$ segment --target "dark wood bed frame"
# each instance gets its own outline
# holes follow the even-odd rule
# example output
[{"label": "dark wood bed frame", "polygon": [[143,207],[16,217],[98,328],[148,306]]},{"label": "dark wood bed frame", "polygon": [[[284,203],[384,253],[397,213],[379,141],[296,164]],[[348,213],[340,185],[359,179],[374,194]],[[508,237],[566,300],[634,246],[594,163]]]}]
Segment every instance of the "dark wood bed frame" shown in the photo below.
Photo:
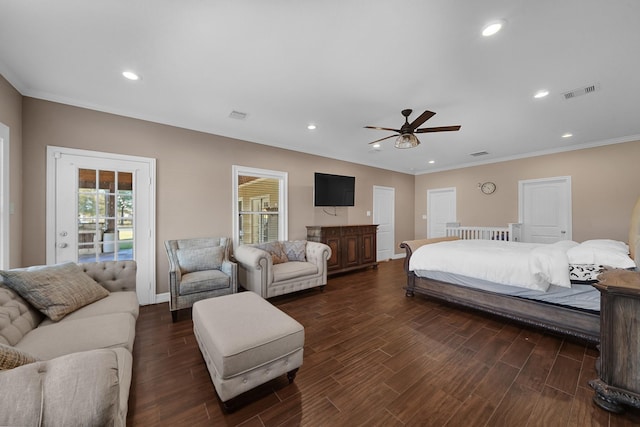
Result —
[{"label": "dark wood bed frame", "polygon": [[596,344],[600,343],[600,317],[598,313],[521,298],[467,287],[436,280],[418,277],[409,268],[409,261],[412,254],[420,246],[446,240],[454,240],[458,238],[437,238],[409,241],[404,242],[399,246],[405,249],[406,255],[404,267],[407,274],[406,296],[411,297],[416,293],[425,295],[448,302],[483,311],[541,329]]}]

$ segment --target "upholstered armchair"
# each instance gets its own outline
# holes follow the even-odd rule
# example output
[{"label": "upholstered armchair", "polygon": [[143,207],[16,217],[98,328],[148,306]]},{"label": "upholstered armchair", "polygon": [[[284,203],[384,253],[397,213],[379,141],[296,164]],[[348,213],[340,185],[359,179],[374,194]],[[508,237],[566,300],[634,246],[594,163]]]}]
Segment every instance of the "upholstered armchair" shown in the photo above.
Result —
[{"label": "upholstered armchair", "polygon": [[193,303],[199,300],[233,293],[237,293],[237,264],[229,260],[231,240],[225,237],[219,238],[203,238],[171,240],[164,241],[169,261],[169,275],[170,309],[173,321],[177,321],[177,310],[192,307]]},{"label": "upholstered armchair", "polygon": [[240,286],[263,297],[268,298],[318,286],[323,287],[327,284],[327,261],[331,255],[330,247],[322,243],[307,241],[278,241],[261,244],[241,245],[235,249],[234,254],[235,259],[238,263],[238,279]]}]

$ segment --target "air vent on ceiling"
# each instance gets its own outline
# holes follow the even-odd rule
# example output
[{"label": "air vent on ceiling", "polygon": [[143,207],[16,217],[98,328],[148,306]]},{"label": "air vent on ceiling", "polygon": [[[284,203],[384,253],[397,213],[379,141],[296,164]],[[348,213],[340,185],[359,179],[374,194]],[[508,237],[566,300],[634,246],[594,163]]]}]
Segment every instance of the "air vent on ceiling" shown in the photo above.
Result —
[{"label": "air vent on ceiling", "polygon": [[490,153],[486,151],[479,151],[477,152],[471,153],[468,155],[475,157],[486,155],[487,155]]},{"label": "air vent on ceiling", "polygon": [[239,120],[243,120],[246,119],[247,115],[247,113],[245,113],[233,110],[229,115],[229,117],[235,119]]},{"label": "air vent on ceiling", "polygon": [[567,100],[580,96],[592,93],[598,90],[600,85],[596,84],[592,84],[584,87],[579,88],[566,92],[563,93],[564,98]]}]

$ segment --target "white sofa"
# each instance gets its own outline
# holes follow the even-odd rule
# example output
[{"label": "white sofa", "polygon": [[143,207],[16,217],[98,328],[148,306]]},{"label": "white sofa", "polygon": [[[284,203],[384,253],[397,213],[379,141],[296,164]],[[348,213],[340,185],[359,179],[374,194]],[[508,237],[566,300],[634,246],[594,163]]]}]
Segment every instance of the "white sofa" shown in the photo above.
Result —
[{"label": "white sofa", "polygon": [[[136,265],[133,260],[79,264],[83,271],[109,292],[107,296],[75,310],[56,322],[46,317],[23,297],[4,283],[6,272],[0,272],[0,361],[6,362],[12,353],[37,360],[9,369],[0,370],[0,388],[3,396],[0,400],[0,425],[108,425],[125,426],[132,373],[132,352],[139,307],[135,290]],[[31,271],[47,268],[42,266],[9,271]]]},{"label": "white sofa", "polygon": [[327,282],[327,260],[332,256],[330,247],[322,243],[307,241],[277,241],[261,244],[241,245],[234,251],[234,256],[238,264],[238,282],[240,286],[261,296],[265,299],[306,289],[325,286]]}]

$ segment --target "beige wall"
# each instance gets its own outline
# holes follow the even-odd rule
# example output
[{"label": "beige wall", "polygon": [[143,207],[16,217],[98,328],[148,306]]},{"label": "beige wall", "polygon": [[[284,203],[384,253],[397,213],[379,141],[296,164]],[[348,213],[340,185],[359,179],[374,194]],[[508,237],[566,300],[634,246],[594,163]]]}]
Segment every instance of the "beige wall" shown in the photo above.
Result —
[{"label": "beige wall", "polygon": [[21,265],[22,261],[21,257],[22,249],[22,218],[23,214],[22,201],[22,95],[0,75],[0,122],[9,127],[10,173],[10,202],[13,207],[13,214],[10,215],[10,267],[16,267]]},{"label": "beige wall", "polygon": [[[168,267],[163,241],[169,239],[232,234],[232,165],[236,165],[287,172],[289,184],[289,239],[303,239],[307,236],[305,225],[370,224],[373,219],[365,214],[373,209],[373,186],[378,185],[396,188],[396,215],[396,249],[400,241],[413,238],[414,190],[413,176],[217,136],[25,97],[24,102],[24,198],[23,265],[42,264],[45,260],[45,184],[46,146],[51,145],[157,158],[157,292],[162,293],[168,291],[167,278]],[[312,192],[314,171],[356,176],[356,207],[338,208],[336,217],[325,214],[322,209],[313,207]]]},{"label": "beige wall", "polygon": [[[415,185],[415,222],[416,238],[426,237],[427,221],[421,218],[427,213],[426,193],[428,189],[455,187],[457,192],[457,208],[458,220],[465,226],[505,226],[508,222],[518,222],[518,181],[559,176],[571,176],[572,188],[573,240],[581,241],[593,238],[610,238],[627,242],[630,217],[635,201],[640,195],[640,168],[638,164],[640,157],[640,141],[636,141],[562,153],[416,176]],[[487,181],[496,182],[497,190],[492,195],[483,195],[476,184]]]}]

